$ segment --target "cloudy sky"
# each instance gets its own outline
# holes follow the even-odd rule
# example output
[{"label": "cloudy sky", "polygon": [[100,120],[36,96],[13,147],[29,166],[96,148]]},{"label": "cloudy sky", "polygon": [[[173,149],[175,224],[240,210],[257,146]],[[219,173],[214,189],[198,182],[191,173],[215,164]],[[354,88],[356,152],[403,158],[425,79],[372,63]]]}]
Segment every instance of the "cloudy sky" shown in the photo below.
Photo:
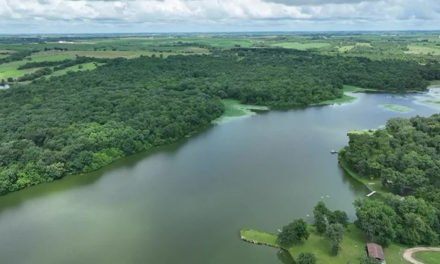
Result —
[{"label": "cloudy sky", "polygon": [[123,1],[111,0],[0,0],[0,34],[23,33],[47,33],[144,32],[208,32],[231,31],[316,31],[341,30],[440,30],[440,0],[127,0]]}]

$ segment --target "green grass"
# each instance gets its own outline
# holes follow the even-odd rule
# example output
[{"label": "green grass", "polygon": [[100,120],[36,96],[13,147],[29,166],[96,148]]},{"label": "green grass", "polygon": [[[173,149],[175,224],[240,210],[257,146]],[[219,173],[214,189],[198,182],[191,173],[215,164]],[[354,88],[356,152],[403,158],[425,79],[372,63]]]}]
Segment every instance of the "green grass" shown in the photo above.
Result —
[{"label": "green grass", "polygon": [[440,252],[430,252],[427,251],[423,252],[419,252],[415,254],[414,258],[426,264],[440,264]]},{"label": "green grass", "polygon": [[[174,52],[164,51],[148,51],[138,50],[116,51],[111,50],[103,51],[102,50],[96,51],[85,50],[73,51],[44,51],[36,53],[22,60],[3,64],[0,64],[0,79],[5,79],[9,77],[17,78],[29,73],[35,72],[38,68],[19,70],[16,68],[29,62],[58,61],[66,60],[68,59],[72,60],[79,56],[99,58],[116,58],[120,57],[127,58],[133,58],[145,55],[143,56],[161,55],[165,57],[178,54],[186,55],[191,54],[205,54],[209,52],[207,49],[195,47],[185,47],[185,48]],[[64,74],[68,71],[75,71],[75,66],[52,74],[51,76],[56,76]],[[88,69],[92,69],[92,65],[86,64],[84,70]]]},{"label": "green grass", "polygon": [[371,47],[373,46],[369,43],[365,43],[359,42],[352,45],[346,45],[340,46],[338,47],[338,51],[342,53],[350,51],[356,47]]},{"label": "green grass", "polygon": [[69,72],[74,72],[81,71],[92,70],[96,68],[96,63],[92,62],[88,62],[90,63],[85,63],[72,66],[58,71],[56,71],[49,75],[44,77],[51,77],[64,75],[68,73]]},{"label": "green grass", "polygon": [[248,229],[244,229],[240,231],[240,235],[241,239],[249,242],[253,242],[254,241],[258,243],[262,244],[279,248],[279,246],[277,242],[277,236],[273,234],[262,232],[256,230]]},{"label": "green grass", "polygon": [[34,54],[30,56],[32,62],[55,61],[60,61],[68,59],[75,59],[75,55],[73,52],[55,51],[48,51],[46,52],[39,52]]},{"label": "green grass", "polygon": [[406,106],[394,104],[384,104],[380,106],[383,108],[394,112],[405,113],[406,113],[414,111],[415,110],[411,108]]},{"label": "green grass", "polygon": [[330,46],[330,44],[329,43],[313,42],[308,43],[292,42],[281,42],[273,44],[272,45],[272,46],[285,48],[292,49],[302,50],[317,49],[324,48]]},{"label": "green grass", "polygon": [[413,45],[409,45],[408,48],[409,50],[404,53],[412,54],[416,54],[431,55],[440,55],[440,48],[436,47],[421,46]]},{"label": "green grass", "polygon": [[183,43],[189,43],[197,45],[204,45],[212,47],[223,48],[245,47],[251,47],[254,45],[254,41],[250,39],[242,38],[219,37],[218,37],[200,37],[196,38],[186,38],[179,40],[181,39],[177,40]]},{"label": "green grass", "polygon": [[5,79],[9,77],[16,78],[24,75],[28,73],[31,73],[37,70],[37,68],[20,70],[17,69],[19,66],[24,64],[28,61],[16,61],[12,62],[3,64],[0,64],[0,79]]},{"label": "green grass", "polygon": [[347,52],[351,50],[356,46],[354,45],[346,45],[338,47],[338,51],[342,53],[345,52]]},{"label": "green grass", "polygon": [[225,108],[225,111],[221,117],[213,121],[213,123],[223,123],[234,119],[238,117],[248,116],[256,114],[255,111],[267,111],[270,109],[269,108],[265,106],[249,105],[241,104],[238,100],[230,99],[223,99],[222,102]]},{"label": "green grass", "polygon": [[[359,263],[359,259],[366,253],[364,248],[367,241],[362,231],[352,224],[350,224],[347,228],[344,234],[344,238],[341,245],[341,251],[337,256],[333,256],[330,251],[330,246],[329,241],[322,236],[318,234],[313,226],[309,226],[310,236],[307,241],[289,248],[288,251],[294,259],[301,253],[306,252],[313,253],[317,259],[317,263],[328,264],[332,264]],[[240,232],[242,239],[255,243],[264,244],[280,248],[280,246],[276,243],[277,235],[255,230],[243,230]],[[405,248],[394,244],[384,250],[386,260],[388,264],[398,264],[403,263],[402,254]]]}]

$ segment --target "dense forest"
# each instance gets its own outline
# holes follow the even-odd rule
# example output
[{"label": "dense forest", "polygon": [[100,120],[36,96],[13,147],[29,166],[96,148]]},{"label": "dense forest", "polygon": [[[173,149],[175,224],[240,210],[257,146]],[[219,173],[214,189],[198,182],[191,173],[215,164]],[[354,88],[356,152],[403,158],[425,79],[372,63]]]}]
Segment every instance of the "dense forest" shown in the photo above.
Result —
[{"label": "dense forest", "polygon": [[429,117],[416,117],[409,119],[396,118],[388,121],[385,128],[378,130],[373,133],[355,133],[349,134],[349,145],[340,154],[340,158],[361,175],[370,179],[378,179],[387,190],[395,195],[389,194],[382,200],[372,200],[358,201],[356,205],[359,225],[372,238],[385,245],[394,240],[408,245],[423,244],[435,244],[439,243],[440,226],[440,113]]},{"label": "dense forest", "polygon": [[95,170],[121,157],[160,145],[173,142],[207,125],[224,111],[220,98],[234,98],[246,103],[267,105],[273,108],[301,107],[342,96],[342,85],[347,84],[390,91],[422,90],[426,88],[429,80],[437,78],[440,73],[440,64],[421,65],[416,63],[388,60],[374,61],[364,58],[350,58],[335,56],[324,56],[308,52],[280,49],[234,49],[214,51],[212,55],[171,56],[167,58],[153,57],[142,57],[135,59],[114,59],[92,71],[72,73],[62,76],[36,80],[30,84],[17,86],[0,92],[0,195],[36,184],[51,181],[67,175]]}]

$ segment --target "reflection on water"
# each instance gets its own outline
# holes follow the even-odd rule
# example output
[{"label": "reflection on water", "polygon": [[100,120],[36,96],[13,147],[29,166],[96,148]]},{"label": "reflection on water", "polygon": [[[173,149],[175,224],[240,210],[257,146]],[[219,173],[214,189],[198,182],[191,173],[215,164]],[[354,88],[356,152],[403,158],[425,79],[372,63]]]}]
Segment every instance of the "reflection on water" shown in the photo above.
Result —
[{"label": "reflection on water", "polygon": [[284,264],[295,264],[295,262],[290,253],[285,250],[282,249],[277,252],[277,256],[279,261]]}]

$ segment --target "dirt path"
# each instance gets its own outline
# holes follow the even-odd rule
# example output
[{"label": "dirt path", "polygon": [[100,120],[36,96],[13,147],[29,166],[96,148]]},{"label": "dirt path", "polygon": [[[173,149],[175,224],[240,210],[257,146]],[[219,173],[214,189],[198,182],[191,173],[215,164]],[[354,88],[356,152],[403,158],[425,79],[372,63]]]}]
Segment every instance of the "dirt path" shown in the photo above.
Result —
[{"label": "dirt path", "polygon": [[414,247],[416,248],[411,248],[404,251],[403,258],[410,263],[415,264],[426,264],[413,258],[413,254],[423,251],[435,251],[440,252],[440,248],[432,247]]}]

